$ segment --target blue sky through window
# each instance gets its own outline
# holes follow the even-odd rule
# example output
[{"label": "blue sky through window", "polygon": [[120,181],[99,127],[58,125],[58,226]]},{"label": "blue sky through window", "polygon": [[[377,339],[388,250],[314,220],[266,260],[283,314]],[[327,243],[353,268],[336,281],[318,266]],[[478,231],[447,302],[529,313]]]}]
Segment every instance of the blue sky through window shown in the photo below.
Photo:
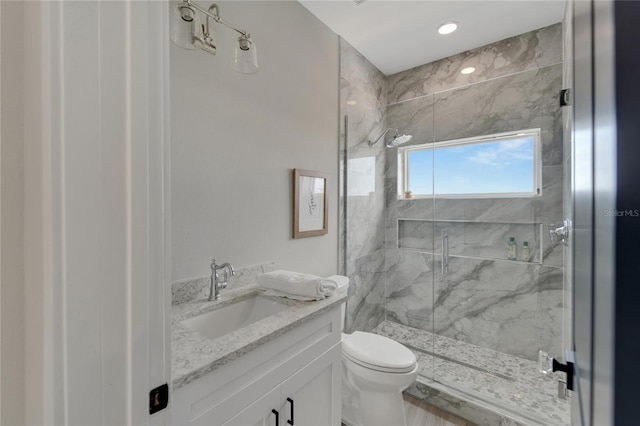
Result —
[{"label": "blue sky through window", "polygon": [[492,141],[440,147],[435,149],[412,150],[408,152],[407,164],[409,168],[408,187],[415,195],[431,195],[435,190],[435,194],[471,194],[494,193],[534,193],[534,160],[535,138],[533,134]]}]

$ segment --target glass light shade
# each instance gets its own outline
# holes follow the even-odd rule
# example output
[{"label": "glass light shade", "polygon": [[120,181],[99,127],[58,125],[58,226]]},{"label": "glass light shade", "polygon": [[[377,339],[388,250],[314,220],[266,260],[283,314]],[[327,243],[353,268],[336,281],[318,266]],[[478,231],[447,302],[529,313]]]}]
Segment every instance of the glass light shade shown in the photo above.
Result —
[{"label": "glass light shade", "polygon": [[[171,19],[171,41],[178,46],[187,49],[199,49],[201,46],[201,40],[203,39],[202,30],[198,14],[194,10],[192,14],[186,14],[192,16],[192,21],[188,22],[183,19],[183,12],[182,8],[186,7],[180,2],[173,7]],[[200,45],[198,45],[197,41],[200,41]]]},{"label": "glass light shade", "polygon": [[257,72],[258,70],[257,51],[255,43],[249,38],[243,36],[238,39],[235,48],[234,57],[232,66],[235,71],[245,74],[252,74]]}]

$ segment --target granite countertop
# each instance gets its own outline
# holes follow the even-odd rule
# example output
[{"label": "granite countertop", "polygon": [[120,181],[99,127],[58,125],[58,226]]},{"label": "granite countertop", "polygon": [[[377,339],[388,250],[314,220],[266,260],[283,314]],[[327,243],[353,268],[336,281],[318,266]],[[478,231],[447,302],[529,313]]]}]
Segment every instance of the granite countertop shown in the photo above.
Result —
[{"label": "granite countertop", "polygon": [[181,321],[234,303],[261,293],[255,284],[240,288],[226,290],[221,293],[221,300],[211,302],[204,299],[172,305],[172,389],[175,390],[249,352],[257,347],[270,341],[289,330],[335,307],[346,300],[347,293],[346,289],[322,300],[309,302],[292,300],[283,298],[275,298],[280,302],[285,303],[289,308],[216,339],[209,339],[183,326]]}]

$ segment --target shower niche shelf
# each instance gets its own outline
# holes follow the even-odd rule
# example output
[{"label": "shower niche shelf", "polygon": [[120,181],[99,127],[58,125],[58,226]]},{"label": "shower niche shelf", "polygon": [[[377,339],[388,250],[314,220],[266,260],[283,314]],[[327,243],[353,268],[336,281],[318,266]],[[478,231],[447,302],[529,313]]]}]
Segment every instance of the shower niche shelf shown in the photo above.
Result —
[{"label": "shower niche shelf", "polygon": [[[442,231],[447,229],[449,244],[449,256],[494,260],[501,260],[522,263],[542,263],[542,252],[541,248],[542,234],[542,223],[521,223],[431,220],[411,219],[398,219],[398,248],[429,253],[442,254]],[[507,246],[510,237],[514,237],[517,245],[517,255],[516,260],[507,259]],[[527,260],[522,258],[522,248],[524,240],[528,242],[530,255]]]}]

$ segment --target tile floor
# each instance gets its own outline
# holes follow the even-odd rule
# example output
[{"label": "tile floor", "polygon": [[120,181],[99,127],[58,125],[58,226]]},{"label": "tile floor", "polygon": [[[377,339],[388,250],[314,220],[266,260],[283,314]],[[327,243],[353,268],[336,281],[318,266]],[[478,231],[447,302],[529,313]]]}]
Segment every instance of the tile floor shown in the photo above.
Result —
[{"label": "tile floor", "polygon": [[[475,426],[474,424],[452,414],[442,410],[422,400],[405,393],[403,395],[405,403],[405,410],[407,422],[407,426]],[[342,426],[346,426],[343,422]]]},{"label": "tile floor", "polygon": [[[455,398],[469,399],[472,405],[493,411],[508,419],[516,419],[513,424],[563,426],[570,424],[570,402],[558,398],[558,376],[554,375],[545,376],[538,371],[536,362],[501,353],[388,321],[384,321],[373,331],[389,337],[412,349],[419,358],[421,379],[434,388],[442,384],[439,393],[446,393],[447,388],[455,391]],[[469,418],[474,416],[464,415]]]},{"label": "tile floor", "polygon": [[405,411],[407,419],[407,426],[475,426],[474,424],[455,415],[442,410],[419,399],[405,393],[404,395],[405,405]]}]

